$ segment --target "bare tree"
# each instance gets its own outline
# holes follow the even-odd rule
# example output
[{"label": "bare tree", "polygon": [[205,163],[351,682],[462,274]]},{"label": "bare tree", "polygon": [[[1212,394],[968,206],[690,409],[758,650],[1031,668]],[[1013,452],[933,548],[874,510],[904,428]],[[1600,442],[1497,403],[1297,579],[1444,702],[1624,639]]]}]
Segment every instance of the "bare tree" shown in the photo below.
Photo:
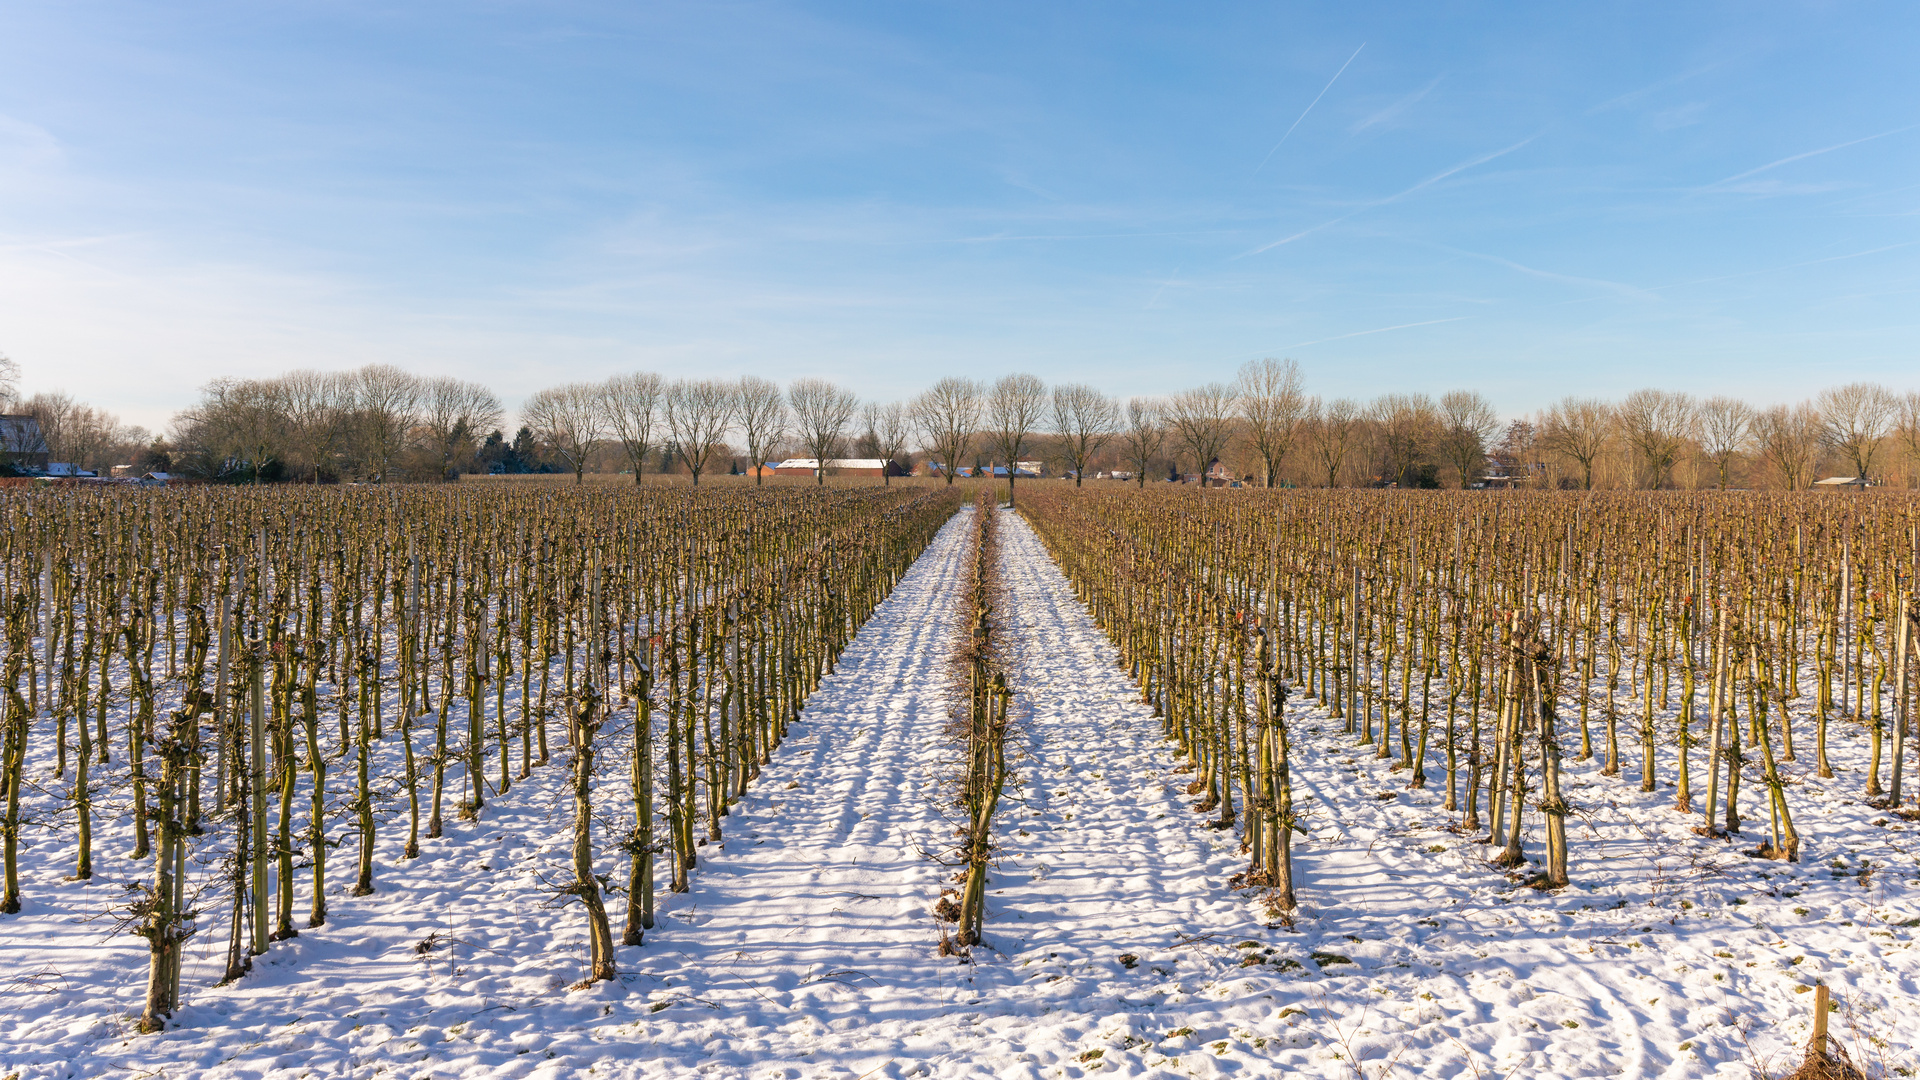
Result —
[{"label": "bare tree", "polygon": [[1280,466],[1291,449],[1309,406],[1297,363],[1291,359],[1277,360],[1268,358],[1250,362],[1241,368],[1237,381],[1239,412],[1250,440],[1263,465],[1263,486],[1270,488],[1274,485]]},{"label": "bare tree", "polygon": [[442,377],[424,381],[421,385],[420,408],[424,448],[436,462],[440,480],[457,479],[459,469],[471,461],[478,440],[500,424],[503,414],[500,402],[488,388],[480,384],[451,377]]},{"label": "bare tree", "polygon": [[417,420],[421,391],[420,380],[392,365],[375,364],[366,366],[353,373],[358,434],[364,473],[373,480],[387,480]]},{"label": "bare tree", "polygon": [[1154,460],[1161,452],[1167,437],[1167,428],[1163,420],[1163,404],[1156,398],[1134,397],[1128,400],[1126,411],[1126,424],[1120,435],[1125,459],[1133,470],[1137,486],[1144,488],[1147,473]]},{"label": "bare tree", "polygon": [[612,376],[604,385],[603,394],[607,430],[619,443],[632,469],[635,486],[642,484],[646,458],[652,447],[653,433],[660,416],[664,386],[661,376],[649,371]]},{"label": "bare tree", "polygon": [[665,417],[668,429],[682,459],[688,465],[695,487],[710,458],[732,423],[737,406],[737,386],[725,380],[676,380],[668,389],[665,396]]},{"label": "bare tree", "polygon": [[37,420],[43,438],[46,444],[50,462],[67,462],[71,460],[71,451],[68,444],[70,431],[77,412],[83,406],[68,394],[61,392],[40,392],[26,400],[22,407],[24,412]]},{"label": "bare tree", "polygon": [[287,432],[292,459],[306,471],[311,482],[318,483],[321,469],[342,449],[355,413],[355,380],[345,373],[298,370],[280,378],[289,425]]},{"label": "bare tree", "polygon": [[1415,471],[1427,458],[1430,449],[1442,433],[1438,410],[1425,394],[1388,393],[1376,398],[1368,407],[1367,418],[1373,426],[1381,461],[1381,478],[1387,482],[1408,485],[1419,482]]},{"label": "bare tree", "polygon": [[755,376],[744,376],[737,387],[738,419],[752,462],[756,485],[763,483],[765,457],[773,447],[786,438],[788,412],[783,392],[774,382]]},{"label": "bare tree", "polygon": [[210,476],[228,475],[243,469],[252,473],[253,482],[260,483],[269,469],[284,460],[284,438],[289,425],[280,384],[275,380],[241,380],[225,378],[215,380],[203,388],[200,401],[174,418],[174,443],[197,471]]},{"label": "bare tree", "polygon": [[1755,419],[1755,410],[1745,402],[1729,396],[1717,395],[1703,400],[1699,406],[1699,436],[1703,455],[1715,465],[1719,488],[1724,491],[1728,487],[1732,461],[1745,447]]},{"label": "bare tree", "polygon": [[16,407],[18,401],[21,372],[18,363],[0,352],[0,412],[7,412]]},{"label": "bare tree", "polygon": [[1074,472],[1076,488],[1080,486],[1088,463],[1115,433],[1119,424],[1119,410],[1115,402],[1092,387],[1084,384],[1063,384],[1053,388],[1052,399],[1055,432],[1063,441]]},{"label": "bare tree", "polygon": [[1581,468],[1583,490],[1593,488],[1594,463],[1604,451],[1616,427],[1616,412],[1612,406],[1597,398],[1569,396],[1551,408],[1545,418],[1542,441],[1548,448],[1574,460]]},{"label": "bare tree", "polygon": [[1857,382],[1822,392],[1815,401],[1825,424],[1825,442],[1851,465],[1857,486],[1864,487],[1870,479],[1870,469],[1880,442],[1887,434],[1897,413],[1898,403],[1891,393],[1877,383]]},{"label": "bare tree", "polygon": [[1908,460],[1908,487],[1916,486],[1915,466],[1920,464],[1920,391],[1910,391],[1900,396],[1893,430],[1906,452]]},{"label": "bare tree", "polygon": [[1169,400],[1166,415],[1174,431],[1196,458],[1196,471],[1203,476],[1224,451],[1230,439],[1237,405],[1237,395],[1231,386],[1215,382],[1180,392]]},{"label": "bare tree", "polygon": [[521,418],[538,439],[564,460],[576,473],[576,484],[582,484],[589,457],[605,436],[606,420],[601,386],[587,383],[575,383],[541,390],[529,397],[521,408]]},{"label": "bare tree", "polygon": [[998,379],[989,393],[987,403],[987,434],[991,451],[1006,459],[1009,484],[1009,506],[1015,502],[1014,490],[1018,461],[1025,454],[1028,440],[1041,422],[1047,399],[1046,387],[1037,377],[1023,373],[1013,373]]},{"label": "bare tree", "polygon": [[869,401],[859,405],[858,412],[860,434],[851,440],[843,457],[859,459],[878,459],[882,455],[876,429],[882,404],[876,401]]},{"label": "bare tree", "polygon": [[980,421],[982,389],[977,382],[959,377],[945,377],[916,397],[911,407],[911,414],[924,448],[939,460],[949,485],[953,482],[955,471],[976,435]]},{"label": "bare tree", "polygon": [[1826,430],[1818,412],[1811,404],[1803,403],[1793,407],[1781,406],[1759,413],[1754,419],[1752,429],[1759,453],[1779,471],[1786,490],[1800,490],[1809,485]]},{"label": "bare tree", "polygon": [[1657,489],[1668,482],[1672,470],[1687,442],[1694,435],[1697,425],[1697,412],[1690,395],[1648,388],[1633,392],[1622,401],[1617,411],[1619,426],[1641,467],[1641,477],[1647,489]]},{"label": "bare tree", "polygon": [[1499,417],[1491,403],[1476,391],[1454,390],[1443,395],[1440,402],[1441,419],[1443,424],[1442,445],[1446,456],[1458,474],[1460,488],[1465,489],[1486,460],[1488,442],[1500,431]]},{"label": "bare tree", "polygon": [[788,400],[801,442],[815,460],[817,483],[822,484],[829,460],[840,456],[847,427],[857,408],[857,396],[852,392],[824,379],[810,377],[796,380],[788,388]]},{"label": "bare tree", "polygon": [[890,475],[893,464],[907,454],[907,445],[911,436],[912,426],[907,407],[899,402],[882,405],[875,403],[868,406],[866,411],[867,427],[879,457],[883,460],[883,486],[890,486]]},{"label": "bare tree", "polygon": [[116,449],[120,439],[121,427],[117,418],[105,410],[82,405],[75,407],[67,420],[64,436],[66,458],[80,470],[111,470],[108,455]]},{"label": "bare tree", "polygon": [[1326,487],[1331,488],[1338,486],[1339,474],[1358,434],[1363,418],[1359,406],[1350,399],[1338,399],[1324,405],[1316,398],[1309,404],[1309,425],[1312,435],[1312,444],[1320,469],[1326,475]]},{"label": "bare tree", "polygon": [[1490,450],[1488,455],[1505,466],[1513,485],[1517,486],[1523,482],[1531,486],[1539,478],[1535,471],[1539,461],[1539,430],[1530,420],[1516,419],[1509,423],[1499,443]]}]

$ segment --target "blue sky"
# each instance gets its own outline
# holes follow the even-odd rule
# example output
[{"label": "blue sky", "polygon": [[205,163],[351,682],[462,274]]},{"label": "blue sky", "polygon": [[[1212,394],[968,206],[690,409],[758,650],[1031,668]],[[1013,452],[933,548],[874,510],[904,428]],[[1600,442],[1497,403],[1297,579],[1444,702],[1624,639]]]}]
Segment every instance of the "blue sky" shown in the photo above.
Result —
[{"label": "blue sky", "polygon": [[696,4],[0,3],[0,349],[22,363],[27,390],[61,389],[155,427],[211,377],[383,362],[488,381],[511,403],[541,385],[644,368],[672,375],[824,375],[886,400],[956,371],[1090,381],[1116,394],[1164,392],[1229,375],[1246,358],[1291,355],[1326,397],[1472,386],[1515,415],[1570,393],[1621,394],[1643,385],[1783,402],[1855,378],[1920,388],[1920,10],[1912,4]]}]

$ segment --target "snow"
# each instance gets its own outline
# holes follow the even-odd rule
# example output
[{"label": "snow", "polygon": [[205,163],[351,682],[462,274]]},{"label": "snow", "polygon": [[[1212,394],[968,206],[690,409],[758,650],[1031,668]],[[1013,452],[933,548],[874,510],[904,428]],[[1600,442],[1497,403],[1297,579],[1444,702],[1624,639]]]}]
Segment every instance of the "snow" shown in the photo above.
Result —
[{"label": "snow", "polygon": [[[137,876],[123,811],[101,805],[94,882],[70,883],[71,829],[25,833],[23,914],[0,919],[0,1076],[338,1077],[697,1077],[1462,1076],[1746,1076],[1757,1059],[1790,1066],[1809,1029],[1810,984],[1827,981],[1844,1009],[1835,1033],[1896,1065],[1913,1061],[1913,1032],[1894,1022],[1919,1005],[1913,827],[1858,800],[1865,736],[1840,725],[1832,754],[1840,779],[1797,784],[1792,796],[1807,848],[1799,866],[1748,859],[1671,810],[1671,788],[1643,795],[1635,777],[1602,777],[1599,761],[1567,763],[1574,886],[1555,895],[1522,888],[1487,863],[1487,848],[1449,831],[1436,755],[1428,789],[1414,791],[1310,702],[1293,702],[1296,797],[1308,817],[1295,854],[1302,910],[1290,929],[1227,881],[1246,864],[1236,838],[1190,810],[1169,744],[1038,539],[1017,515],[1001,511],[1003,622],[1016,692],[1015,776],[1001,809],[984,944],[968,964],[940,956],[932,906],[952,871],[923,855],[951,844],[956,747],[946,737],[956,599],[968,559],[965,513],[947,526],[860,633],[694,872],[692,892],[668,896],[645,945],[618,949],[619,980],[571,990],[587,966],[580,908],[555,905],[546,882],[563,880],[571,820],[560,759],[403,861],[404,803],[385,806],[373,896],[351,898],[350,842],[332,854],[329,924],[277,945],[236,985],[216,989],[226,919],[205,917],[184,978],[187,1003],[164,1034],[136,1036],[146,947],[99,917],[121,898],[114,880]],[[604,742],[599,869],[625,880],[612,840],[623,821],[621,730],[610,724]],[[29,796],[33,820],[48,822],[59,783]],[[51,766],[37,738],[36,775]]]}]

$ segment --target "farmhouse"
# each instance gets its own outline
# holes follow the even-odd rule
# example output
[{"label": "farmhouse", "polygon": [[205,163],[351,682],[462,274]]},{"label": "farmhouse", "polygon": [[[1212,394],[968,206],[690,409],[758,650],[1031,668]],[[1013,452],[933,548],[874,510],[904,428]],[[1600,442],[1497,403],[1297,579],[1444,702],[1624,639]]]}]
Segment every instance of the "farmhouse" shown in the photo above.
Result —
[{"label": "farmhouse", "polygon": [[22,469],[45,470],[50,462],[49,448],[37,417],[27,414],[0,414],[0,463],[6,463]]},{"label": "farmhouse", "polygon": [[[875,477],[908,475],[898,463],[882,459],[843,459],[826,459],[824,471],[828,476],[862,476]],[[821,470],[820,459],[808,458],[791,458],[773,465],[771,471],[773,475],[803,475],[810,476]]]},{"label": "farmhouse", "polygon": [[1863,488],[1873,486],[1878,486],[1878,481],[1870,478],[1864,480],[1854,476],[1835,476],[1814,481],[1812,487],[1817,490],[1833,490],[1845,487]]}]

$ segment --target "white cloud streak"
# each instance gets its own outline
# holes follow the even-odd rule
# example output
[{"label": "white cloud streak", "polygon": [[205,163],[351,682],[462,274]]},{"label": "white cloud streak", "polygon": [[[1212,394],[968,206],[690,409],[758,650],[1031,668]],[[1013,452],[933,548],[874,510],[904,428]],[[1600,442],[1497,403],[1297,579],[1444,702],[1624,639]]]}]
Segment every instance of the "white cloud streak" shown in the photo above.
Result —
[{"label": "white cloud streak", "polygon": [[1818,258],[1771,267],[1651,287],[1651,292],[1738,279],[1786,270],[1847,260],[1920,245],[1920,239],[1877,247],[1841,255]]},{"label": "white cloud streak", "polygon": [[1620,295],[1639,299],[1656,300],[1660,299],[1657,295],[1644,288],[1621,282],[1566,274],[1532,267],[1500,256],[1440,245],[1444,250],[1472,258],[1490,262],[1528,276],[1569,284],[1597,287]]},{"label": "white cloud streak", "polygon": [[1324,343],[1396,330],[1461,321],[1471,318],[1471,316],[1460,316],[1377,328],[1349,333],[1315,340],[1294,343],[1283,347],[1283,349],[1301,348]]},{"label": "white cloud streak", "polygon": [[1788,164],[1915,129],[1919,124],[1909,125],[1826,147],[1789,156],[1706,185],[1702,190],[1715,190],[1759,174]]},{"label": "white cloud streak", "polygon": [[1261,161],[1252,174],[1256,177],[1271,158],[1287,140],[1293,132],[1331,88],[1331,87],[1358,56],[1365,46],[1365,42],[1364,41],[1334,75],[1320,92],[1287,130],[1282,137]]},{"label": "white cloud streak", "polygon": [[1354,125],[1351,130],[1357,133],[1372,127],[1390,122],[1406,110],[1430,94],[1445,79],[1444,75],[1435,78],[1425,86],[1363,119]]},{"label": "white cloud streak", "polygon": [[1362,205],[1348,213],[1232,257],[1237,259],[1259,254],[1290,243],[1345,221],[1369,210],[1398,201],[1459,173],[1516,151],[1531,143],[1538,136],[1531,136],[1519,142],[1499,150],[1465,161],[1433,175],[1397,193]]}]

